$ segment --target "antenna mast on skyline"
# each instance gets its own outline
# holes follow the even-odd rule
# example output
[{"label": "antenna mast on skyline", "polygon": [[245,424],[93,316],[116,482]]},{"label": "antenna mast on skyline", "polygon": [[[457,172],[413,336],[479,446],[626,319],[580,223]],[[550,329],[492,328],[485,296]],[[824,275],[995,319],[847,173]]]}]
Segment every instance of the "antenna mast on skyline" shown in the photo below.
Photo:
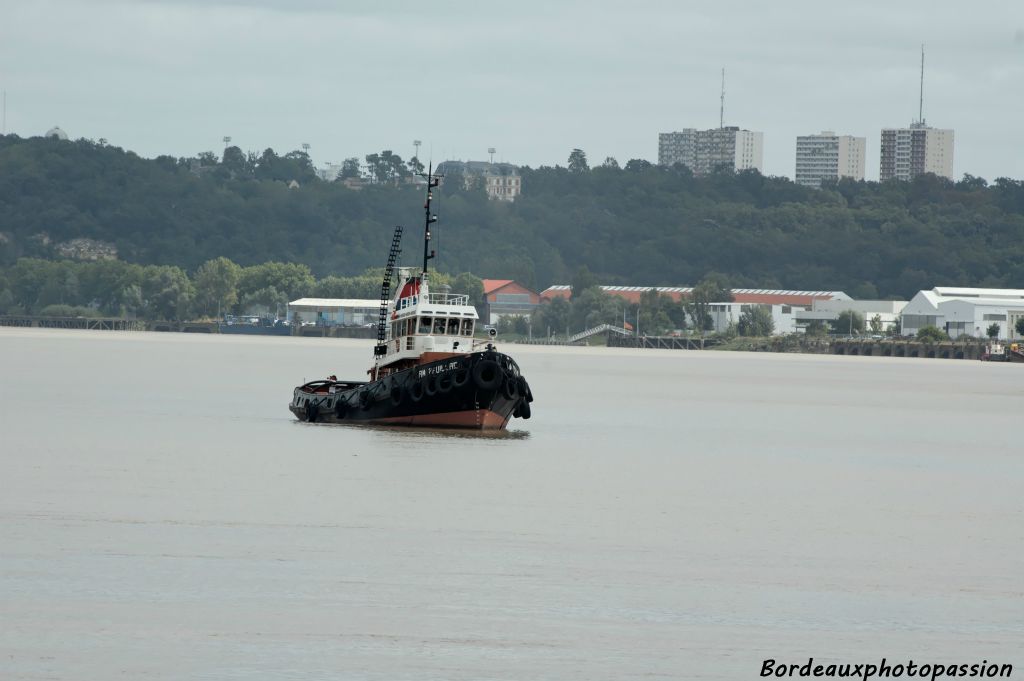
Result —
[{"label": "antenna mast on skyline", "polygon": [[724,108],[725,86],[725,70],[723,66],[721,77],[722,78],[721,83],[720,108],[720,128],[724,128]]},{"label": "antenna mast on skyline", "polygon": [[925,123],[923,116],[923,93],[924,71],[924,43],[921,46],[921,56],[920,79],[919,106],[919,111],[918,124],[923,127]]}]

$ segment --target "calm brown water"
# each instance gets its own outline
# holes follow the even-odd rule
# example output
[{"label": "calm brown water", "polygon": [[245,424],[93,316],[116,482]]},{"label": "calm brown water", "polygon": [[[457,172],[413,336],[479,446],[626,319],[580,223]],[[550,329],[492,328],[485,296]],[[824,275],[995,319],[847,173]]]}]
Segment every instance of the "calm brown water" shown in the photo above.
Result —
[{"label": "calm brown water", "polygon": [[292,387],[305,377],[360,378],[371,353],[367,341],[0,330],[0,679],[755,679],[763,658],[873,662],[883,656],[938,662],[1004,661],[1024,669],[1024,437],[1024,366],[939,360],[502,347],[517,359],[537,395],[532,418],[503,437],[301,424],[285,410]]}]

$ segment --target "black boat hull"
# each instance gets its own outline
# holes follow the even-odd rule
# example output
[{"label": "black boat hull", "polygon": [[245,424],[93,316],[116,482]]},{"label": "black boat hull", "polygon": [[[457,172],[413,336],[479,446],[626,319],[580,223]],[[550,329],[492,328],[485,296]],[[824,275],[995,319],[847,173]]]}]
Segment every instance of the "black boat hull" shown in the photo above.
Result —
[{"label": "black boat hull", "polygon": [[456,355],[415,366],[368,383],[358,384],[333,381],[316,381],[296,388],[289,409],[298,419],[311,422],[372,424],[493,430],[505,428],[512,417],[530,418],[532,393],[515,362],[508,356],[492,350]]}]

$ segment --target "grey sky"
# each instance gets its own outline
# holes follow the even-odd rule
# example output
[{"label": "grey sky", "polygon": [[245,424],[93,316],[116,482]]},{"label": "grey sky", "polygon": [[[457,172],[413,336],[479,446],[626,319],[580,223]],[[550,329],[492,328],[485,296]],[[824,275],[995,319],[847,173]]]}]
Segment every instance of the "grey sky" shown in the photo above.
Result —
[{"label": "grey sky", "polygon": [[80,0],[13,2],[0,3],[0,87],[8,91],[7,131],[36,136],[57,123],[73,137],[101,138],[145,156],[219,151],[225,134],[243,149],[289,151],[308,141],[316,165],[389,148],[404,157],[412,156],[412,139],[423,139],[422,157],[482,159],[491,145],[505,161],[533,165],[564,163],[572,147],[584,148],[593,164],[606,157],[657,159],[657,132],[718,125],[720,68],[727,70],[726,123],[765,132],[765,173],[793,177],[795,136],[827,130],[868,137],[867,178],[877,180],[879,129],[909,124],[917,114],[919,45],[926,43],[925,116],[931,125],[956,129],[955,174],[1024,178],[1024,2],[907,1],[685,2],[394,2],[330,2],[326,0]]}]

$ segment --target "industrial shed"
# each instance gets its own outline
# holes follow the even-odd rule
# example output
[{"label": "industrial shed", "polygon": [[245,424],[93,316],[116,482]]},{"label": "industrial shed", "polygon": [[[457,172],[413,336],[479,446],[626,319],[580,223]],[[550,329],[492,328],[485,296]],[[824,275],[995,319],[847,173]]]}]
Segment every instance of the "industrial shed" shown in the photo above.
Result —
[{"label": "industrial shed", "polygon": [[921,328],[931,325],[945,330],[952,339],[962,335],[984,337],[989,326],[994,323],[999,325],[998,339],[1012,340],[1020,338],[1014,328],[1018,319],[1024,317],[1024,289],[997,289],[936,287],[930,290],[919,291],[904,308],[901,315],[901,327],[903,335],[914,335]]}]

